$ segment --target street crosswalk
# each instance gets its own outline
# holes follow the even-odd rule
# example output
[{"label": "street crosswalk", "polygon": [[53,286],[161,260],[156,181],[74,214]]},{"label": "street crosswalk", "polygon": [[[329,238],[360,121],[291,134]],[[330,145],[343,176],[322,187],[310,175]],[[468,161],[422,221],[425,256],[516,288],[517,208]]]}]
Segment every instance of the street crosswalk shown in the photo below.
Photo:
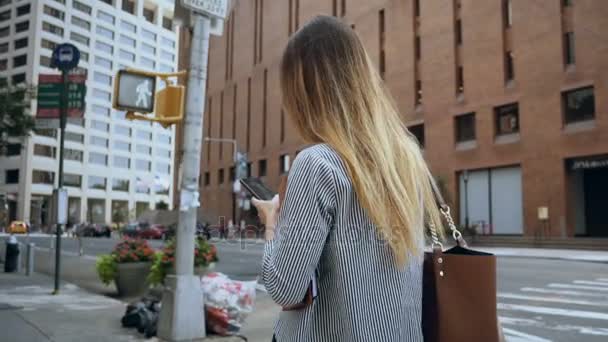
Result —
[{"label": "street crosswalk", "polygon": [[522,287],[518,291],[508,292],[501,292],[497,293],[499,318],[508,342],[521,342],[525,341],[534,342],[589,341],[608,341],[608,278],[574,280],[570,282],[549,283],[541,287]]}]

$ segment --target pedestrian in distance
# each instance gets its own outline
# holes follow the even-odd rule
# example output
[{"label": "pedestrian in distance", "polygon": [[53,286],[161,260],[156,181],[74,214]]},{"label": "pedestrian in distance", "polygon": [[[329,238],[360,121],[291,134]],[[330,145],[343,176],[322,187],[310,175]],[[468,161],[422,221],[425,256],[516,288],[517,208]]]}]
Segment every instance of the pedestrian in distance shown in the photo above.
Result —
[{"label": "pedestrian in distance", "polygon": [[270,296],[284,308],[275,327],[275,340],[281,342],[304,341],[399,341],[416,342],[423,341],[422,320],[422,287],[424,236],[424,221],[442,228],[440,214],[429,179],[429,171],[417,142],[402,123],[399,113],[371,59],[357,35],[349,26],[334,17],[317,16],[290,38],[282,58],[280,73],[283,106],[303,139],[312,145],[300,152],[294,161],[289,174],[284,199],[277,196],[271,201],[253,201],[267,230],[261,277]]}]

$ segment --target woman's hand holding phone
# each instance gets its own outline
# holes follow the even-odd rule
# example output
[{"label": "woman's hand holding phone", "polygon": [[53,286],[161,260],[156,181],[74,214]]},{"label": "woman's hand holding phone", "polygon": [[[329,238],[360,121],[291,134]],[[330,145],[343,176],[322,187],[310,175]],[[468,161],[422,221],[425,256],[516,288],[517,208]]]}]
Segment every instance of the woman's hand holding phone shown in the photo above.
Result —
[{"label": "woman's hand holding phone", "polygon": [[272,199],[267,201],[263,200],[260,200],[256,198],[252,198],[252,203],[258,211],[259,216],[261,221],[265,226],[265,236],[266,240],[272,240],[274,237],[274,232],[276,225],[278,217],[279,208],[280,204],[279,195],[275,195]]}]

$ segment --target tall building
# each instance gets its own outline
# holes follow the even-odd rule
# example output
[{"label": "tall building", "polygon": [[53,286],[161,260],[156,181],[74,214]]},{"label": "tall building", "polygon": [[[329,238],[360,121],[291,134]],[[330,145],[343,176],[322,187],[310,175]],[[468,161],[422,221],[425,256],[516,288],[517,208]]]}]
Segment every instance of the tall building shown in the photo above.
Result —
[{"label": "tall building", "polygon": [[[608,68],[608,19],[604,1],[586,0],[537,1],[405,0],[294,0],[276,1],[253,0],[239,2],[226,23],[224,36],[212,38],[204,135],[216,138],[234,138],[250,160],[250,175],[262,178],[276,189],[279,175],[287,171],[289,162],[303,146],[292,125],[281,109],[279,82],[279,62],[288,37],[316,14],[339,16],[357,32],[395,99],[405,122],[424,147],[426,157],[452,205],[460,224],[477,225],[480,234],[560,238],[584,236],[608,237],[608,221],[604,211],[608,206]],[[231,182],[233,176],[230,146],[208,142],[203,148],[201,184],[203,206],[217,215],[232,217]]]},{"label": "tall building", "polygon": [[[141,121],[132,122],[125,119],[125,113],[113,110],[110,105],[114,76],[119,69],[130,67],[167,72],[175,71],[177,63],[177,35],[172,24],[174,1],[170,0],[36,0],[0,0],[0,76],[10,83],[38,84],[38,74],[55,74],[59,71],[50,68],[52,50],[58,43],[69,42],[77,46],[81,52],[80,64],[75,72],[88,74],[84,122],[67,125],[65,141],[65,173],[64,180],[69,196],[69,219],[71,223],[86,222],[107,223],[119,220],[123,222],[160,202],[170,203],[173,173],[174,130]],[[10,144],[7,156],[0,157],[0,193],[6,193],[10,199],[10,219],[24,219],[42,227],[48,225],[52,190],[57,184],[59,138],[57,129],[39,129],[22,144]],[[31,106],[34,112],[36,104],[34,100]]]}]

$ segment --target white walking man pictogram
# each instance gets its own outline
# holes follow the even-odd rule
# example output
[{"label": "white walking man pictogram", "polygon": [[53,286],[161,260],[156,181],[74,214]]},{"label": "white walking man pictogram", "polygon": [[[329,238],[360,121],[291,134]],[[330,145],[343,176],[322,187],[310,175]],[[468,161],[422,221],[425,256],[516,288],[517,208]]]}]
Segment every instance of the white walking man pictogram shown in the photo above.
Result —
[{"label": "white walking man pictogram", "polygon": [[136,106],[140,106],[140,103],[143,103],[143,107],[147,108],[148,106],[148,97],[152,94],[149,88],[149,80],[145,80],[136,87],[137,97]]}]

